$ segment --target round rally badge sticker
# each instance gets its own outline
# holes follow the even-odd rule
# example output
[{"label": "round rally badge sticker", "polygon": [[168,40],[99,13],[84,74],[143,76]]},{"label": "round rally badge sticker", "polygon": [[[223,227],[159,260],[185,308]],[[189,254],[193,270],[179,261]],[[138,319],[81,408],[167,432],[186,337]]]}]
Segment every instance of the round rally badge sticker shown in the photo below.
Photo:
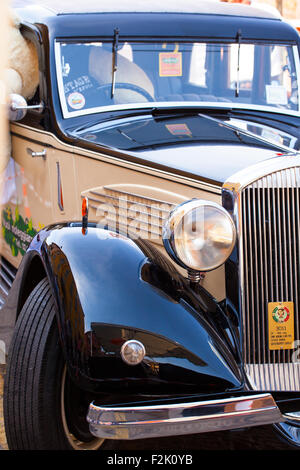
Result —
[{"label": "round rally badge sticker", "polygon": [[274,320],[279,323],[284,323],[288,321],[290,316],[290,312],[288,308],[287,307],[282,305],[279,305],[273,310],[272,315]]},{"label": "round rally badge sticker", "polygon": [[78,110],[83,108],[85,105],[85,99],[83,95],[81,93],[77,92],[72,92],[68,97],[68,103],[71,108],[74,109]]}]

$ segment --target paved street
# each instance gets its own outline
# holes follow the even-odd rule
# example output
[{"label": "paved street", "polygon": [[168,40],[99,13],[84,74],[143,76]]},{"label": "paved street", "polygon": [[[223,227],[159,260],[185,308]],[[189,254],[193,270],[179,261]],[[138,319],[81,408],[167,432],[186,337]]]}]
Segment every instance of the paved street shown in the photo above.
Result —
[{"label": "paved street", "polygon": [[4,366],[0,365],[0,450],[6,450],[8,449],[6,440],[5,435],[4,425],[3,418],[3,409],[2,404],[3,400],[3,386],[4,370]]},{"label": "paved street", "polygon": [[[233,431],[221,432],[171,438],[150,439],[135,441],[106,441],[102,448],[108,450],[128,450],[132,451],[137,450],[148,450],[155,451],[174,450],[178,451],[199,450],[289,450],[291,449],[278,439],[270,426],[263,426],[244,431]],[[3,392],[3,381],[5,370],[0,365],[0,450],[8,450],[5,434],[3,419],[3,410],[2,406]]]}]

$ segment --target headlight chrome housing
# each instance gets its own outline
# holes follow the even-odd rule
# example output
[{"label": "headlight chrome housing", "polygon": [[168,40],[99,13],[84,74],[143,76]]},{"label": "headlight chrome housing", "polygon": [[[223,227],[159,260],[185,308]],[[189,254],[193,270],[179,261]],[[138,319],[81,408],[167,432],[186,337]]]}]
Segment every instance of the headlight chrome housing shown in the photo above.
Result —
[{"label": "headlight chrome housing", "polygon": [[199,271],[204,272],[213,270],[220,266],[227,260],[231,253],[235,244],[236,238],[236,231],[234,223],[230,215],[223,207],[216,203],[207,200],[193,199],[178,206],[172,211],[163,228],[163,240],[165,248],[169,255],[181,266],[192,271]]}]

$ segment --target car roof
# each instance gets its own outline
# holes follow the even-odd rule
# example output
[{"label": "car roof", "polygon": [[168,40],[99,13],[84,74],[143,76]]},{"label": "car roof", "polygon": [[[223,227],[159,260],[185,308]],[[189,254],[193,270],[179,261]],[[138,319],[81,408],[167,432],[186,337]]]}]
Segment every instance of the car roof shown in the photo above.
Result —
[{"label": "car roof", "polygon": [[215,0],[152,0],[26,0],[12,0],[12,6],[15,7],[23,25],[34,25],[41,30],[45,26],[51,39],[78,38],[112,37],[114,30],[118,28],[123,39],[127,39],[139,37],[151,40],[155,38],[164,38],[171,41],[175,38],[193,40],[200,38],[206,41],[236,41],[238,37],[245,41],[267,41],[276,42],[285,41],[299,43],[299,34],[291,25],[269,12],[261,9],[239,4],[227,3]]},{"label": "car roof", "polygon": [[12,0],[12,6],[17,8],[32,7],[44,8],[54,15],[80,14],[89,13],[114,13],[118,12],[122,13],[137,12],[145,13],[149,12],[162,13],[189,13],[204,14],[221,15],[244,16],[258,18],[275,18],[274,14],[259,8],[254,8],[247,5],[231,3],[225,3],[218,0],[175,0],[138,0],[75,0],[16,0]]}]

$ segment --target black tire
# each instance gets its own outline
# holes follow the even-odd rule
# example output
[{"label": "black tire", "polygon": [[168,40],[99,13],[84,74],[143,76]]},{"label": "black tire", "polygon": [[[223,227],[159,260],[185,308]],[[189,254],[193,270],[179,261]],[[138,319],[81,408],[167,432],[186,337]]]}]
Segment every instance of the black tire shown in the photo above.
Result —
[{"label": "black tire", "polygon": [[[4,387],[4,419],[6,435],[9,449],[14,450],[63,450],[98,449],[103,441],[95,438],[89,433],[87,424],[83,415],[78,417],[85,394],[74,385],[68,375],[60,344],[55,312],[55,306],[47,279],[43,279],[30,294],[19,316],[10,348]],[[73,406],[64,406],[71,401]],[[86,409],[88,404],[86,400]]]}]

